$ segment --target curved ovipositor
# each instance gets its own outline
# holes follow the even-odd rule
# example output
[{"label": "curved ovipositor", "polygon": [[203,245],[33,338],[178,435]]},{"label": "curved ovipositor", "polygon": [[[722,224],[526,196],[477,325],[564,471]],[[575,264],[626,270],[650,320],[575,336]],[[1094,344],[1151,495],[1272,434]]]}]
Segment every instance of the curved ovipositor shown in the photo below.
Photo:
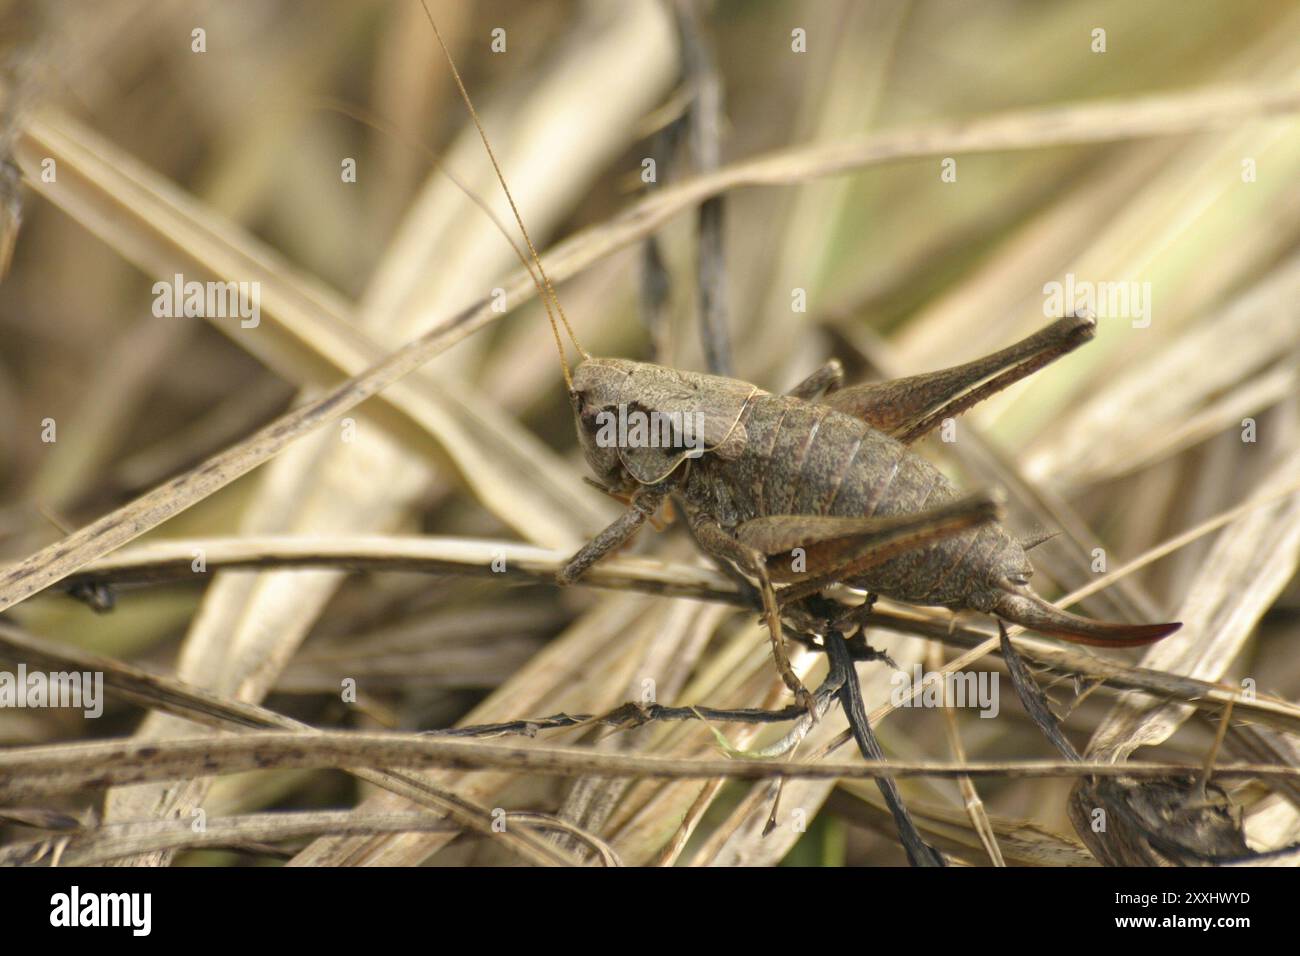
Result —
[{"label": "curved ovipositor", "polygon": [[1076,643],[1096,646],[1119,647],[1140,646],[1156,642],[1181,628],[1181,622],[1140,625],[1106,622],[1082,617],[1056,607],[1026,587],[1003,590],[992,610],[1004,619],[1032,630]]}]

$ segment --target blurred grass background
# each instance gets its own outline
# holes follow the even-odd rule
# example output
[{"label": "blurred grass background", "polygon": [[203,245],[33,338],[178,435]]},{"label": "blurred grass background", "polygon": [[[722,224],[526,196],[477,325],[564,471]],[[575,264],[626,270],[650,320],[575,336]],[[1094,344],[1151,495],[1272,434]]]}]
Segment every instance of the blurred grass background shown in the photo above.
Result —
[{"label": "blurred grass background", "polygon": [[[1096,343],[968,416],[972,427],[1031,483],[1078,515],[1077,551],[1105,547],[1110,568],[1298,473],[1300,125],[1277,116],[1190,135],[957,157],[957,182],[942,182],[937,159],[905,161],[795,186],[734,190],[725,199],[726,286],[738,376],[781,391],[835,354],[858,376],[874,363],[906,374],[971,359],[1041,326],[1043,285],[1073,272],[1083,280],[1151,282],[1152,326],[1104,320]],[[321,310],[392,349],[489,291],[518,264],[494,225],[431,162],[422,143],[504,220],[508,213],[418,4],[401,2],[4,3],[6,143],[34,116],[47,117],[110,171],[129,159],[191,198],[210,241],[262,250],[287,286],[330,306]],[[29,632],[133,661],[324,726],[410,729],[616,706],[653,680],[659,701],[747,707],[779,700],[762,633],[746,615],[702,602],[400,574],[224,572],[209,588],[175,585],[123,591],[108,615],[51,592],[8,613]],[[60,536],[50,517],[77,527],[235,441],[324,383],[314,321],[264,317],[260,328],[152,316],[152,283],[172,275],[139,249],[152,214],[108,184],[118,211],[92,223],[87,202],[27,191],[10,271],[0,294],[0,560],[17,560]],[[700,8],[725,91],[723,164],[771,150],[1029,108],[1241,84],[1293,86],[1300,75],[1300,20],[1289,2],[776,2],[719,1]],[[533,302],[434,361],[422,373],[445,416],[428,449],[394,440],[364,406],[354,444],[330,427],[164,526],[158,537],[393,532],[500,537],[568,548],[615,512],[582,482],[569,413],[542,312]],[[608,219],[642,195],[641,162],[688,103],[673,25],[657,2],[430,2],[540,248]],[[626,862],[898,864],[903,857],[873,785],[791,783],[781,803],[812,822],[759,837],[771,800],[765,785],[654,781],[622,786],[450,772],[438,779],[483,805],[566,813],[601,834]],[[1218,579],[1225,587],[1180,636],[1188,649],[1162,666],[1295,699],[1300,690],[1295,565],[1300,514],[1285,502],[1268,513],[1269,544],[1236,525],[1175,552],[1084,606],[1092,614],[1173,616]],[[114,791],[103,811],[111,822],[202,805],[212,814],[383,803],[341,773],[293,771]],[[651,341],[640,314],[641,248],[609,254],[559,289],[590,352],[647,358]],[[1081,865],[1092,861],[1065,818],[1069,781],[1003,781],[979,785],[1009,863]],[[298,862],[511,862],[487,837],[422,834],[312,843]],[[658,233],[669,279],[667,358],[683,368],[702,369],[695,287],[696,219],[683,214]],[[0,712],[0,743],[14,745],[194,727],[115,702],[96,723],[58,712]],[[954,783],[914,780],[903,787],[926,832],[960,861],[986,863]],[[1004,684],[999,718],[957,715],[966,756],[993,759],[1051,755]],[[902,760],[951,757],[940,714],[910,709],[881,724],[885,747]],[[1275,846],[1300,836],[1293,795],[1237,787],[1253,842]],[[1078,745],[1111,719],[1116,695],[1060,682],[1051,690]],[[694,754],[714,746],[704,727],[675,725],[612,736],[601,746]],[[1088,582],[1065,535],[1034,553],[1043,591],[1060,594]],[[1149,755],[1198,761],[1215,735],[1212,722],[1183,719]],[[922,449],[971,485],[1006,476],[929,439]],[[880,631],[871,637],[904,664],[927,659],[920,640]],[[643,537],[640,548],[682,561],[693,554],[679,533]],[[688,153],[657,154],[662,187],[692,175]],[[246,851],[179,854],[184,863],[262,862],[275,856]],[[887,700],[888,672],[863,667],[868,709]],[[571,479],[571,495],[532,489],[540,467]],[[358,679],[358,705],[338,702],[340,678]],[[813,737],[829,741],[844,725],[836,714]],[[1258,442],[1240,441],[1244,417],[1258,421]],[[357,160],[357,182],[340,181],[342,158]],[[807,31],[807,53],[790,51],[793,28]],[[547,740],[591,743],[599,734],[571,732]],[[57,443],[40,441],[44,418],[57,421]],[[807,290],[807,312],[790,310],[794,288]],[[506,52],[490,50],[493,28],[506,30]],[[191,51],[193,29],[206,30],[206,53]],[[1020,508],[1012,524],[1028,531],[1036,517]],[[1093,29],[1106,30],[1106,52],[1093,52]],[[732,742],[768,739],[750,727]]]}]

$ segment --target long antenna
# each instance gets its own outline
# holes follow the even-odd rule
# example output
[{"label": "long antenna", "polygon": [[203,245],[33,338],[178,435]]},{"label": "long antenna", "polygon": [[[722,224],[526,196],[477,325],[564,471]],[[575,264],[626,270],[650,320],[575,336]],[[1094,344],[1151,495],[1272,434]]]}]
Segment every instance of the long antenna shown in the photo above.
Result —
[{"label": "long antenna", "polygon": [[439,31],[425,0],[420,0],[421,5],[443,52],[461,97],[479,134],[509,204],[512,212],[541,278],[541,283],[533,276],[548,316],[558,350],[566,384],[572,392],[572,379],[551,305],[552,303],[575,348],[585,360],[591,356],[582,348],[575,335],[523,221],[479,117],[448,48]]},{"label": "long antenna", "polygon": [[481,210],[505,240],[537,288],[544,307],[549,313],[550,307],[532,263],[498,216],[481,196],[473,190],[445,165],[428,145],[365,109],[330,97],[319,97],[310,101],[319,109],[342,115],[377,131],[388,135],[408,146],[423,153],[429,160],[433,169],[441,173]]}]

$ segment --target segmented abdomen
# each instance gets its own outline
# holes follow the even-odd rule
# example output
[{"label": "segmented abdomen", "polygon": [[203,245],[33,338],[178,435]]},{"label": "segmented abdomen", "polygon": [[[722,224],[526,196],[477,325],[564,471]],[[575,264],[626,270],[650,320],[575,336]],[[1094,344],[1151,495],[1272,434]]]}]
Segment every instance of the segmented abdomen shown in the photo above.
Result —
[{"label": "segmented abdomen", "polygon": [[[749,434],[743,455],[730,462],[708,454],[694,463],[684,491],[690,504],[711,514],[730,530],[755,517],[787,514],[867,517],[915,514],[957,496],[958,490],[926,459],[857,418],[818,404],[786,396],[760,395],[753,400],[741,420]],[[987,525],[902,554],[844,583],[912,603],[960,605],[974,580],[980,577],[976,564],[992,567],[1006,545],[1015,543],[1000,525]]]}]

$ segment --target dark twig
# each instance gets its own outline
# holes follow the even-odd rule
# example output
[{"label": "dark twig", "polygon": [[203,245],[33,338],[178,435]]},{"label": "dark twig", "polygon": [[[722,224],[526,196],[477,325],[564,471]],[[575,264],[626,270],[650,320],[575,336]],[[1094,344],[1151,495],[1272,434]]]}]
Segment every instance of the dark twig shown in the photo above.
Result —
[{"label": "dark twig", "polygon": [[[713,52],[694,0],[674,0],[672,6],[681,42],[683,68],[688,86],[695,93],[688,113],[689,131],[688,142],[696,175],[706,175],[720,168],[720,139],[724,105],[723,87]],[[711,373],[729,376],[733,374],[730,338],[727,321],[726,273],[724,255],[724,208],[722,195],[716,195],[703,200],[697,211],[697,272],[701,335],[707,367]]]},{"label": "dark twig", "polygon": [[1013,685],[1022,704],[1032,720],[1063,757],[1076,762],[1082,759],[1078,751],[1064,735],[1060,728],[1058,720],[1052,711],[1044,694],[1033,678],[1023,660],[1011,642],[1005,624],[998,618],[1001,651]]},{"label": "dark twig", "polygon": [[[162,739],[114,739],[0,748],[0,802],[24,805],[47,803],[52,795],[122,786],[262,770],[391,768],[490,771],[565,777],[593,776],[708,780],[719,777],[750,779],[855,780],[922,776],[949,779],[965,776],[1024,779],[1092,777],[1185,782],[1187,786],[1199,786],[1200,765],[1145,761],[1118,764],[1108,761],[1015,760],[962,762],[835,762],[685,757],[646,753],[626,754],[581,748],[432,738],[419,734],[342,731],[319,732],[270,730],[235,734],[221,733]],[[1288,765],[1233,764],[1222,765],[1215,771],[1219,780],[1300,778],[1300,768]]]},{"label": "dark twig", "polygon": [[[885,763],[883,751],[869,724],[852,658],[843,637],[838,631],[830,630],[825,637],[826,651],[832,667],[840,670],[845,678],[840,693],[841,704],[861,753],[867,761]],[[907,856],[913,866],[946,866],[945,862],[940,852],[925,842],[902,801],[901,795],[893,778],[881,776],[876,781],[894,819]]]},{"label": "dark twig", "polygon": [[560,713],[545,717],[424,731],[426,735],[455,737],[488,738],[511,735],[533,737],[541,731],[592,725],[603,725],[628,730],[656,721],[698,720],[747,723],[776,723],[795,719],[806,713],[803,708],[793,705],[777,710],[768,710],[752,708],[722,709],[700,706],[669,707],[655,703],[644,705],[629,701],[601,715]]},{"label": "dark twig", "polygon": [[[662,364],[673,364],[669,304],[672,281],[664,259],[658,235],[651,233],[641,243],[640,310],[641,319],[650,339],[651,361]],[[647,194],[655,189],[659,178],[669,176],[682,131],[682,123],[680,119],[670,122],[653,135],[651,151],[655,164],[655,180],[646,187]]]}]

